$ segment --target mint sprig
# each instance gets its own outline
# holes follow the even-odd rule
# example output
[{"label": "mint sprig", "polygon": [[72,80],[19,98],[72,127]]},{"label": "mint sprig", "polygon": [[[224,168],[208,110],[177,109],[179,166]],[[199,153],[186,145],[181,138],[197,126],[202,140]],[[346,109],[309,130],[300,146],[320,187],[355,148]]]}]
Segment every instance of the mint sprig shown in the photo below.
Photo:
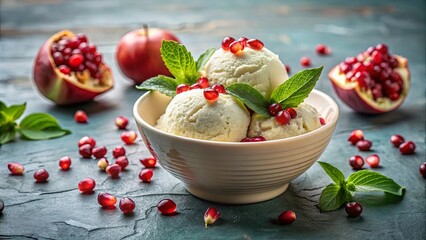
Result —
[{"label": "mint sprig", "polygon": [[69,130],[61,128],[57,120],[52,116],[46,113],[34,113],[27,116],[18,124],[16,121],[22,116],[24,112],[26,107],[26,103],[19,105],[13,105],[8,107],[2,102],[0,102],[0,144],[5,144],[9,142],[14,140],[18,131],[21,134],[23,138],[34,140],[38,140],[54,138],[60,137],[67,134],[72,133]]},{"label": "mint sprig", "polygon": [[268,110],[268,108],[270,104],[268,100],[258,91],[254,88],[248,84],[244,83],[237,83],[229,86],[226,89],[229,94],[235,97],[241,101],[251,109],[257,113],[258,113],[264,116],[270,116],[270,114]]},{"label": "mint sprig", "polygon": [[350,202],[355,194],[355,192],[378,191],[384,192],[399,196],[403,196],[403,188],[393,180],[379,173],[368,170],[361,170],[351,174],[345,181],[343,173],[340,170],[328,163],[318,161],[318,162],[324,170],[331,178],[335,182],[330,184],[322,191],[319,202],[319,208],[323,211],[332,211],[337,209],[347,202]]}]

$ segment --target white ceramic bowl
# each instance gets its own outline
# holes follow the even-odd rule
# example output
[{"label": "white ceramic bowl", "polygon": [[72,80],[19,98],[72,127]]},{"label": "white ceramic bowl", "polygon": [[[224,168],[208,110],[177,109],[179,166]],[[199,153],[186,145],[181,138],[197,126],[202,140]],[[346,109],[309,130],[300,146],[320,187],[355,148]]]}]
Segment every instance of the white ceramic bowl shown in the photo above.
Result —
[{"label": "white ceramic bowl", "polygon": [[157,92],[146,93],[137,100],[134,106],[133,113],[140,133],[146,145],[150,151],[157,159],[162,167],[184,183],[186,189],[195,196],[208,200],[216,202],[235,204],[253,203],[268,200],[281,194],[287,189],[289,182],[303,173],[314,164],[329,143],[337,123],[339,112],[337,105],[334,100],[327,95],[314,89],[305,101],[315,107],[326,121],[325,125],[311,132],[302,135],[284,139],[261,142],[246,143],[234,142],[219,142],[195,139],[173,135],[159,130],[154,127],[158,118],[163,114],[171,98]]}]

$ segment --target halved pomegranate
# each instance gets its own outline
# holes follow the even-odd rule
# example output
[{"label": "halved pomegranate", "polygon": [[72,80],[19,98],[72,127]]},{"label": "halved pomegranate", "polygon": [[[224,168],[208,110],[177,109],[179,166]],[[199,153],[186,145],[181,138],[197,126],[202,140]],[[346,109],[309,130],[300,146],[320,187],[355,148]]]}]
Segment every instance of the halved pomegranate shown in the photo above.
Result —
[{"label": "halved pomegranate", "polygon": [[404,101],[408,93],[410,85],[410,74],[408,66],[408,59],[397,55],[391,55],[386,44],[380,44],[375,47],[371,47],[357,56],[348,58],[330,71],[329,76],[334,89],[340,99],[357,112],[371,114],[378,114],[392,111],[398,108]]},{"label": "halved pomegranate", "polygon": [[33,76],[35,84],[42,95],[59,105],[73,104],[90,101],[98,95],[111,89],[114,83],[112,74],[110,69],[102,60],[102,55],[97,50],[95,45],[89,43],[86,35],[82,34],[75,34],[67,30],[64,30],[53,35],[41,46],[35,59]]}]

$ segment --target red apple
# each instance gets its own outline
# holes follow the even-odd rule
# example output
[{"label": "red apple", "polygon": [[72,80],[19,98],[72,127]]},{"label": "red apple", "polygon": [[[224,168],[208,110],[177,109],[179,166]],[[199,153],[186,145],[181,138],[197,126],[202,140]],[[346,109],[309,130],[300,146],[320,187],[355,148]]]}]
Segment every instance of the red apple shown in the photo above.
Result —
[{"label": "red apple", "polygon": [[152,28],[148,28],[145,24],[144,28],[132,31],[124,35],[119,42],[117,47],[116,56],[118,64],[122,72],[136,84],[139,84],[150,78],[161,74],[162,75],[171,76],[171,74],[163,62],[160,51],[161,45],[163,40],[172,40],[179,42],[176,36],[170,32],[162,29]]}]

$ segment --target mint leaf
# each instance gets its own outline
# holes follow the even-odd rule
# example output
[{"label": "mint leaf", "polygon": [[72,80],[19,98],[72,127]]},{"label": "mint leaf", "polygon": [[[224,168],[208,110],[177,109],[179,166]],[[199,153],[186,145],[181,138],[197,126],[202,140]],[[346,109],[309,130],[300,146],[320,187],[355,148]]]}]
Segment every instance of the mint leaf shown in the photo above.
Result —
[{"label": "mint leaf", "polygon": [[338,184],[345,182],[345,179],[343,174],[340,170],[328,163],[319,161],[318,162],[323,169],[337,185]]},{"label": "mint leaf", "polygon": [[18,126],[18,130],[22,136],[28,139],[35,140],[47,139],[60,137],[67,134],[72,133],[66,129],[62,129],[56,119],[52,116],[48,114],[44,113],[34,113],[25,117]]},{"label": "mint leaf", "polygon": [[7,131],[1,130],[0,133],[0,145],[5,144],[15,139],[16,134],[16,130],[13,128]]},{"label": "mint leaf", "polygon": [[268,100],[258,91],[256,89],[245,83],[236,83],[231,85],[226,88],[227,93],[235,97],[240,100],[252,110],[257,113],[265,117],[271,117],[271,116],[268,110],[269,104]]},{"label": "mint leaf", "polygon": [[379,173],[368,170],[361,170],[354,173],[349,176],[347,180],[348,184],[351,183],[355,185],[355,191],[363,191],[361,192],[370,191],[381,191],[389,193],[400,196],[404,195],[403,194],[403,188],[393,180]]},{"label": "mint leaf", "polygon": [[137,89],[150,91],[155,90],[160,92],[168,96],[173,97],[176,95],[176,88],[178,84],[176,83],[175,79],[166,76],[160,75],[159,76],[153,77],[145,81],[141,84],[138,86],[136,86]]},{"label": "mint leaf", "polygon": [[25,103],[18,105],[12,105],[8,107],[3,103],[2,102],[2,106],[0,106],[1,111],[7,119],[7,121],[12,122],[14,122],[15,121],[21,117],[26,108],[26,103]]},{"label": "mint leaf", "polygon": [[323,67],[315,69],[309,69],[301,71],[291,77],[273,91],[271,95],[271,103],[280,103],[283,108],[293,107],[297,107],[301,103],[302,103],[312,90],[317,82],[322,71]]},{"label": "mint leaf", "polygon": [[211,48],[207,50],[202,54],[201,54],[196,62],[197,71],[198,71],[204,67],[208,60],[209,60],[216,50],[217,49]]},{"label": "mint leaf", "polygon": [[337,209],[345,203],[351,201],[352,197],[352,194],[342,186],[331,183],[322,191],[319,201],[319,207],[321,211],[332,211]]},{"label": "mint leaf", "polygon": [[0,102],[0,112],[1,112],[6,109],[7,109],[7,108],[6,104],[1,101]]},{"label": "mint leaf", "polygon": [[175,78],[178,84],[185,83],[190,85],[196,82],[198,75],[197,71],[196,64],[190,52],[186,48],[186,47],[174,41],[163,40],[162,45],[160,49],[161,55],[162,53],[162,58],[166,66],[170,72]]}]

